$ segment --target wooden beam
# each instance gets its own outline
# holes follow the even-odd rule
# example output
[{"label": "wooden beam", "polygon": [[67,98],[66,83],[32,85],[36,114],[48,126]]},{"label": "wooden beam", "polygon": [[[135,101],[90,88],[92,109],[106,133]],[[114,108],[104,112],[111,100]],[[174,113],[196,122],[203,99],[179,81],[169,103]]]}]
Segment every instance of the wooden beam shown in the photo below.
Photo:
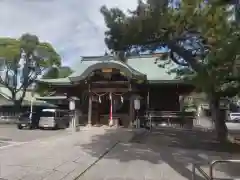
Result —
[{"label": "wooden beam", "polygon": [[92,82],[92,84],[107,84],[105,85],[112,84],[129,84],[129,82],[127,81],[95,81],[97,82]]},{"label": "wooden beam", "polygon": [[127,88],[92,88],[91,91],[96,92],[127,92],[130,90]]}]

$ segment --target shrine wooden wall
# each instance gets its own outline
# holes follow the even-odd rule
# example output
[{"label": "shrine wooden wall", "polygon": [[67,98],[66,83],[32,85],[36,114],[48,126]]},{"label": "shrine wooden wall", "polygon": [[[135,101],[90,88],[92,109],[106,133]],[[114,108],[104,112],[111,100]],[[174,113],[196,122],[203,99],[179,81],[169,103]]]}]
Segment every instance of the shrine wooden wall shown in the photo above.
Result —
[{"label": "shrine wooden wall", "polygon": [[179,111],[180,109],[179,98],[179,94],[178,87],[173,85],[154,85],[149,87],[149,109],[159,111]]}]

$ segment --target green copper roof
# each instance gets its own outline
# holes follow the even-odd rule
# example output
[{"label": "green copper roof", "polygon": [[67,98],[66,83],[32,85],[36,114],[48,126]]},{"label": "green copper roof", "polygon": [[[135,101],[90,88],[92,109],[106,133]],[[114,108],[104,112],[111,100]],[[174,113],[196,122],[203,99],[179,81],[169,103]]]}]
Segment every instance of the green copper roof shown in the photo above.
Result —
[{"label": "green copper roof", "polygon": [[39,96],[41,97],[37,97],[37,99],[42,100],[63,100],[69,98],[66,96]]},{"label": "green copper roof", "polygon": [[[7,99],[11,99],[12,95],[10,90],[6,87],[2,86],[0,86],[0,95],[1,95]],[[31,101],[32,97],[33,98],[32,96],[32,92],[27,90],[25,93],[25,95],[24,100],[27,101]],[[21,90],[16,94],[17,98],[20,98],[21,97],[23,92]],[[34,97],[37,96],[39,95],[36,93],[34,93]]]},{"label": "green copper roof", "polygon": [[94,58],[94,57],[83,58],[81,62],[78,66],[78,68],[73,74],[69,76],[70,81],[75,82],[73,81],[78,81],[83,80],[92,72],[95,70],[105,68],[114,68],[119,69],[125,73],[127,77],[131,78],[132,79],[139,79],[146,80],[146,75],[132,68],[132,67],[125,63],[117,60],[114,60],[113,57],[110,56],[106,57],[102,56],[104,57],[98,57]]},{"label": "green copper roof", "polygon": [[[56,105],[49,103],[45,101],[39,100],[34,100],[33,102],[33,106],[37,106],[52,107],[58,107]],[[22,106],[31,106],[31,102],[29,101],[23,101],[22,104]]]},{"label": "green copper roof", "polygon": [[80,100],[78,97],[72,97],[62,96],[54,95],[52,96],[44,96],[36,97],[36,99],[41,100],[47,101],[50,100],[68,100],[66,99]]},{"label": "green copper roof", "polygon": [[71,85],[71,82],[69,78],[67,78],[69,77],[65,78],[51,79],[38,79],[37,82],[50,84],[59,85]]},{"label": "green copper roof", "polygon": [[135,79],[148,80],[151,84],[151,82],[156,83],[163,82],[172,82],[176,83],[178,81],[175,74],[169,74],[168,71],[173,68],[178,66],[174,62],[167,65],[163,68],[159,67],[159,63],[161,60],[156,61],[157,56],[149,55],[142,55],[138,56],[133,56],[128,58],[126,63],[116,60],[111,56],[96,56],[82,57],[82,60],[71,68],[75,71],[68,78],[50,79],[42,79],[37,81],[57,85],[71,85],[71,83],[76,82],[83,80],[93,71],[97,69],[106,68],[115,68],[119,69],[125,73],[129,78]]},{"label": "green copper roof", "polygon": [[170,63],[172,64],[165,65],[165,68],[159,67],[160,60],[156,62],[156,58],[158,57],[154,57],[149,55],[141,55],[143,56],[130,57],[128,60],[128,65],[132,67],[133,67],[140,72],[146,74],[148,82],[149,81],[170,81],[175,80],[176,75],[174,74],[169,74],[168,71],[172,68],[176,67],[176,64],[174,63]]},{"label": "green copper roof", "polygon": [[[36,106],[42,106],[53,107],[57,107],[54,105],[41,100],[36,100],[36,97],[39,95],[35,93],[34,97],[32,96],[32,92],[28,91],[27,90],[24,99],[22,103],[22,106],[30,106],[31,104],[32,99],[33,101],[33,105]],[[10,106],[15,105],[12,103],[14,102],[10,100],[11,96],[12,96],[10,90],[9,92],[8,88],[0,86],[0,105],[3,106]],[[19,93],[17,93],[17,97],[18,99],[21,95],[22,91],[19,91]]]}]

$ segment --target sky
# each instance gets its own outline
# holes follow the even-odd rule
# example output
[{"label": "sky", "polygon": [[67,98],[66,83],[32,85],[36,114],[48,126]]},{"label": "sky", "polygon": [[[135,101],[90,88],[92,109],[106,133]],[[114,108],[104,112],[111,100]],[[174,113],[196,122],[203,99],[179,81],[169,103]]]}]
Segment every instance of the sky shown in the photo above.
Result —
[{"label": "sky", "polygon": [[9,37],[18,38],[24,33],[29,33],[37,35],[41,41],[45,41],[50,42],[61,56],[63,64],[70,66],[74,64],[78,61],[80,61],[81,56],[103,55],[107,49],[104,40],[104,33],[106,29],[103,17],[99,10],[102,5],[106,5],[108,7],[118,7],[124,10],[136,8],[137,0],[0,0],[0,37]]}]

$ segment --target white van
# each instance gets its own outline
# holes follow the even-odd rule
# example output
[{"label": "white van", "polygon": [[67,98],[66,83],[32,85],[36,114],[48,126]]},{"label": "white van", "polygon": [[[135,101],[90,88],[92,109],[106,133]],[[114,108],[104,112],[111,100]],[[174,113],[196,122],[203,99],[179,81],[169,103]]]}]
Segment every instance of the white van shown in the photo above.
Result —
[{"label": "white van", "polygon": [[63,129],[68,127],[69,125],[70,119],[70,115],[69,111],[65,110],[55,109],[43,109],[41,114],[40,117],[39,124],[39,128],[44,129],[44,128],[59,129]]},{"label": "white van", "polygon": [[229,113],[228,121],[230,122],[239,123],[240,123],[240,113],[238,112],[233,112]]}]

